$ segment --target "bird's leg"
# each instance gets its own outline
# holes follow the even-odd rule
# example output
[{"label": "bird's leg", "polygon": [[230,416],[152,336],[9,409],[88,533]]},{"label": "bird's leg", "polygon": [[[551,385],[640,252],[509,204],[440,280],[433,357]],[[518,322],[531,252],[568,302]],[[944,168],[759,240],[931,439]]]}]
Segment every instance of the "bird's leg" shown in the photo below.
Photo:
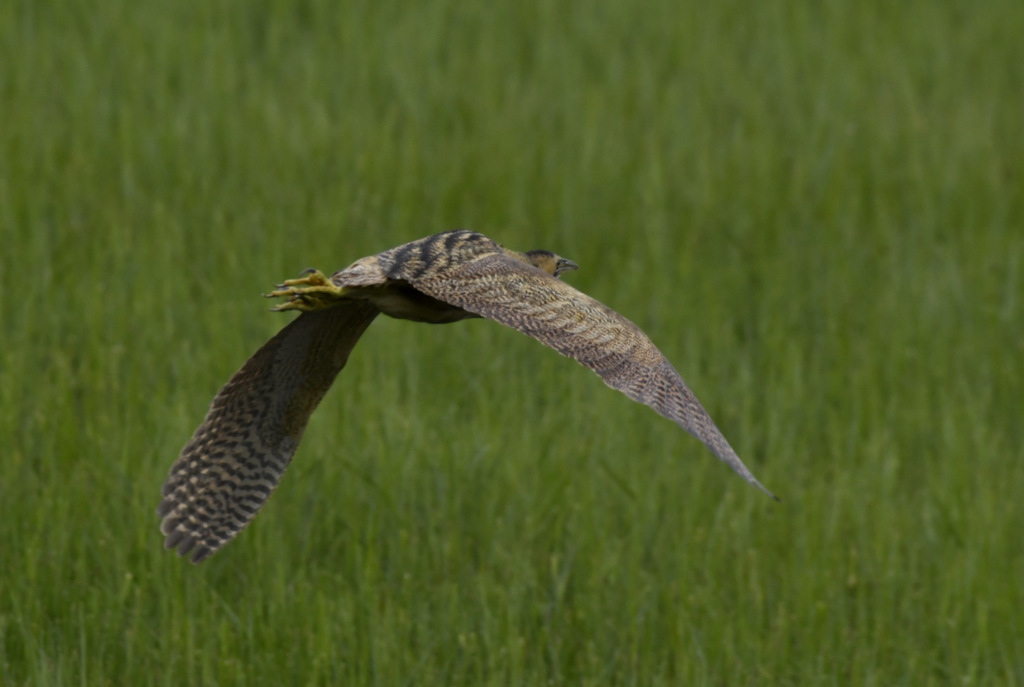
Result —
[{"label": "bird's leg", "polygon": [[307,311],[321,310],[336,305],[338,301],[344,298],[343,289],[337,286],[320,271],[311,268],[302,273],[299,278],[287,280],[277,286],[277,290],[264,295],[269,298],[280,297],[288,297],[287,301],[274,306],[271,310],[278,311],[296,310]]}]

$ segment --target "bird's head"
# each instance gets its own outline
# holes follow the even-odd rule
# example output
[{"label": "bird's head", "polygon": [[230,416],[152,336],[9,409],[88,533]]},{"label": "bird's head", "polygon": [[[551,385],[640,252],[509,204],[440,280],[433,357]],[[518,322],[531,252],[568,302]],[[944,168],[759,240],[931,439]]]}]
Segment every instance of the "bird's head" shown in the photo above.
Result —
[{"label": "bird's head", "polygon": [[532,250],[525,253],[528,263],[540,269],[557,278],[563,272],[576,270],[580,267],[574,262],[549,251],[543,250]]}]

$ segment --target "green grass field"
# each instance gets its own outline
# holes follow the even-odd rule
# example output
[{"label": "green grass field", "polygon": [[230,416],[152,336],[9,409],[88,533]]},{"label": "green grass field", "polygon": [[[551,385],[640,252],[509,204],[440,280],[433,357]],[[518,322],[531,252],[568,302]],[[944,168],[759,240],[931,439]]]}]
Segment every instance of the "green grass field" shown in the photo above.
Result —
[{"label": "green grass field", "polygon": [[[1024,685],[1024,43],[1024,7],[1018,2],[596,2],[395,3],[12,0],[0,8],[0,685]],[[551,248],[583,266],[566,280],[635,320],[669,356],[779,505],[744,483],[678,427],[605,387],[596,376],[518,333],[481,320],[440,327],[379,319],[314,418],[279,492],[240,538],[199,567],[164,551],[155,510],[164,476],[222,382],[290,316],[268,313],[261,292],[308,266],[335,271],[359,257],[444,229],[475,228],[516,249]]]}]

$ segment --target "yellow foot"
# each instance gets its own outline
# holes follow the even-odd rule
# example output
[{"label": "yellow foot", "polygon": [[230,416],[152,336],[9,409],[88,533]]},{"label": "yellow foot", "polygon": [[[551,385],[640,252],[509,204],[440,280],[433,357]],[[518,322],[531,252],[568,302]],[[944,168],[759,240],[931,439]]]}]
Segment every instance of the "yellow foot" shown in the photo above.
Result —
[{"label": "yellow foot", "polygon": [[302,273],[299,278],[284,281],[276,290],[263,296],[268,298],[283,297],[288,298],[287,302],[276,305],[271,310],[278,311],[296,310],[307,311],[321,310],[336,305],[338,300],[344,298],[343,289],[337,286],[319,270],[309,269]]}]

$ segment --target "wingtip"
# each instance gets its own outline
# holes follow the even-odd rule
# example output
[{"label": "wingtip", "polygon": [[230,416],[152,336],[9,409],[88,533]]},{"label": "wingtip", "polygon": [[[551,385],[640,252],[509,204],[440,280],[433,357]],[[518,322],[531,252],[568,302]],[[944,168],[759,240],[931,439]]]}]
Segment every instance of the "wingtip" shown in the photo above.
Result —
[{"label": "wingtip", "polygon": [[750,483],[752,484],[762,491],[772,499],[777,502],[781,503],[781,499],[765,487],[758,481],[755,479]]},{"label": "wingtip", "polygon": [[770,491],[753,475],[748,475],[750,476],[746,476],[746,480],[766,493],[774,502],[782,503],[782,500],[777,497]]}]

